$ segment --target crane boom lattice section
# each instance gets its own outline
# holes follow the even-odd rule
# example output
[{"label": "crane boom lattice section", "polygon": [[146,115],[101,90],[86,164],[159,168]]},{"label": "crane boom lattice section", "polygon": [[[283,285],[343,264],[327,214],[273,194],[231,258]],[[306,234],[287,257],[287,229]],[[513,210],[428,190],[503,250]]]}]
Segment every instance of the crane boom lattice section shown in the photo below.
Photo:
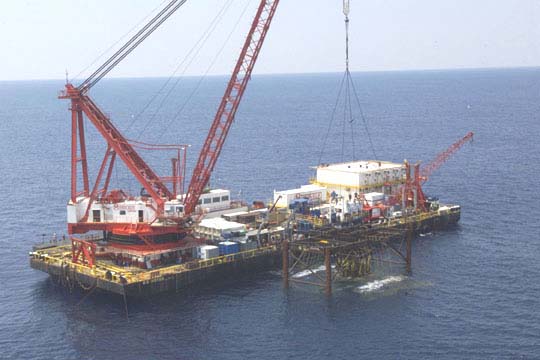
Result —
[{"label": "crane boom lattice section", "polygon": [[278,4],[280,0],[263,0],[260,5],[233,72],[201,152],[192,176],[185,202],[185,214],[189,215],[194,211],[200,196],[208,182],[236,113],[242,97],[245,90]]},{"label": "crane boom lattice section", "polygon": [[469,132],[462,138],[453,144],[446,150],[438,154],[436,158],[432,160],[429,164],[422,168],[421,175],[423,182],[427,181],[428,177],[443,164],[456,152],[467,142],[472,141],[474,134],[473,132]]}]

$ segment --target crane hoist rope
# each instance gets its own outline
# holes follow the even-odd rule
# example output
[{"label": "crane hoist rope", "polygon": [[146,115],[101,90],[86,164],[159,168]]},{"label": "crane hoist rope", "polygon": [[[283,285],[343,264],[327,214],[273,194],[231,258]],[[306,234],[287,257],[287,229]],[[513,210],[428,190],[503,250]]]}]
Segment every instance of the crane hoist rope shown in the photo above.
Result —
[{"label": "crane hoist rope", "polygon": [[[146,23],[153,15],[157,10],[162,8],[164,4],[171,0],[164,0],[154,8],[143,18],[125,33],[117,39],[117,40],[104,50],[92,61],[84,68],[77,73],[77,75],[72,78],[72,82],[73,81],[80,78],[82,74],[86,72],[90,68],[93,66],[100,60],[108,53],[112,50],[122,41],[126,38],[141,26],[141,24]],[[68,75],[66,69],[66,82],[69,82]]]},{"label": "crane hoist rope", "polygon": [[343,0],[343,11],[345,26],[345,70],[339,86],[337,97],[331,115],[330,120],[326,134],[324,138],[319,157],[319,164],[320,164],[332,129],[339,105],[343,102],[343,119],[341,131],[341,161],[344,161],[346,140],[347,124],[350,128],[350,139],[352,150],[351,154],[354,161],[356,155],[356,144],[357,140],[354,127],[355,119],[353,112],[353,102],[358,109],[358,114],[362,121],[363,125],[363,130],[368,141],[367,142],[374,157],[377,158],[375,149],[364,113],[350,70],[350,55],[349,42],[350,38],[349,29],[350,22],[349,18],[350,10],[350,4],[349,0]]},{"label": "crane hoist rope", "polygon": [[[173,72],[143,107],[132,119],[125,131],[129,131],[135,123],[148,108],[158,99],[160,95],[164,95],[156,106],[154,111],[150,114],[148,119],[145,124],[139,132],[137,138],[141,138],[142,134],[155,119],[172,93],[177,88],[188,69],[193,63],[211,36],[214,32],[233,2],[233,0],[227,0],[223,5],[199,38],[175,68]],[[182,70],[178,76],[177,76],[181,68]]]},{"label": "crane hoist rope", "polygon": [[161,132],[157,134],[156,141],[160,141],[169,129],[175,120],[179,119],[181,115],[188,105],[193,98],[199,90],[202,84],[219,59],[224,50],[228,46],[229,42],[247,11],[252,0],[248,0],[245,6],[236,21],[228,35],[223,42],[221,46],[212,59],[202,75],[199,78],[197,82],[174,114],[169,120],[162,128]]}]

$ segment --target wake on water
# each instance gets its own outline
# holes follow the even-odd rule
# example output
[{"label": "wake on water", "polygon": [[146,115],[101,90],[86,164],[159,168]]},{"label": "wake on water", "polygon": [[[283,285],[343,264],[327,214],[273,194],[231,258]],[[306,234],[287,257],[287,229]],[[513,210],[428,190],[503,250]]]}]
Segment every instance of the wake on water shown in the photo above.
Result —
[{"label": "wake on water", "polygon": [[[369,282],[356,288],[359,293],[368,293],[383,289],[389,285],[389,284],[398,283],[406,279],[408,277],[400,275],[395,276],[390,276],[386,278]],[[323,265],[318,267],[311,270],[303,270],[291,276],[294,278],[300,278],[308,276],[325,270],[325,266]]]},{"label": "wake on water", "polygon": [[358,287],[357,290],[361,293],[366,293],[382,289],[383,288],[388,284],[400,282],[406,279],[406,277],[404,276],[389,276],[389,277],[379,280],[375,280]]},{"label": "wake on water", "polygon": [[[325,270],[325,266],[323,265],[311,270],[303,270],[291,276],[294,278],[300,278],[308,276],[313,274],[314,273],[320,272]],[[333,268],[336,266],[332,266]]]}]

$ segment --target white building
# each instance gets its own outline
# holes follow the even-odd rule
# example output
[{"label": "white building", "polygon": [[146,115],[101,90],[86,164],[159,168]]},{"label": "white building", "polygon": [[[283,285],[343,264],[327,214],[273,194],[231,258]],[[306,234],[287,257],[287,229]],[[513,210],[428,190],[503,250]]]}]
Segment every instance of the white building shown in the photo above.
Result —
[{"label": "white building", "polygon": [[[148,223],[153,221],[156,216],[156,210],[157,204],[153,199],[148,197],[127,197],[123,201],[113,202],[101,201],[97,200],[93,202],[88,212],[87,223]],[[235,211],[247,210],[247,207],[231,208],[230,190],[218,189],[213,189],[201,195],[198,202],[197,209],[203,212],[206,217],[219,216],[224,213]],[[69,201],[67,207],[67,217],[68,223],[78,223],[83,219],[87,209],[90,198],[86,196],[79,196],[76,203]],[[183,197],[184,196],[180,195],[176,198],[165,202],[164,207],[166,217],[182,217],[184,212]]]},{"label": "white building", "polygon": [[319,165],[316,169],[316,178],[314,184],[328,189],[329,193],[335,192],[340,196],[347,197],[350,195],[367,193],[372,192],[383,192],[385,186],[389,191],[393,191],[399,184],[403,184],[405,180],[405,165],[400,163],[394,163],[390,162],[369,160],[370,161],[358,161],[342,163]]}]

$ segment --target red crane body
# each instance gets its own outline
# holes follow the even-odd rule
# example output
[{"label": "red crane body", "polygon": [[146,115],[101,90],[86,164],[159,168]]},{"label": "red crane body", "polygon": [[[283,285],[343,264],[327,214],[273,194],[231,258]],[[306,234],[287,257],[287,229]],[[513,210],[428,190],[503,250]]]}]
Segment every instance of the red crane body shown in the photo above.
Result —
[{"label": "red crane body", "polygon": [[[279,2],[279,0],[261,0],[258,9],[231,77],[197,161],[185,198],[181,215],[166,216],[164,206],[168,201],[177,201],[176,197],[180,184],[179,179],[185,179],[185,149],[180,146],[162,145],[159,149],[178,148],[178,158],[172,160],[172,177],[159,177],[137,152],[136,147],[154,148],[147,144],[128,141],[105,114],[88,95],[88,91],[106,74],[123,59],[187,0],[171,0],[160,12],[84,82],[78,88],[68,83],[59,98],[71,100],[72,135],[71,150],[71,192],[70,205],[85,205],[84,216],[77,210],[76,221],[68,221],[68,230],[70,234],[83,233],[93,230],[100,230],[138,236],[148,247],[155,249],[160,247],[153,243],[152,236],[170,233],[182,234],[188,231],[190,215],[195,211],[197,203],[209,180],[231,126]],[[140,219],[136,224],[110,221],[104,221],[90,213],[94,202],[111,203],[116,207],[119,202],[129,198],[120,190],[114,190],[107,193],[113,169],[117,156],[123,161],[129,170],[146,191],[149,199],[143,201],[155,211],[155,219]],[[106,140],[107,148],[92,189],[90,188],[84,129],[84,114]],[[78,168],[80,162],[83,190],[78,190]],[[172,191],[164,184],[165,180],[173,183]],[[184,149],[183,158],[179,150]]]}]

